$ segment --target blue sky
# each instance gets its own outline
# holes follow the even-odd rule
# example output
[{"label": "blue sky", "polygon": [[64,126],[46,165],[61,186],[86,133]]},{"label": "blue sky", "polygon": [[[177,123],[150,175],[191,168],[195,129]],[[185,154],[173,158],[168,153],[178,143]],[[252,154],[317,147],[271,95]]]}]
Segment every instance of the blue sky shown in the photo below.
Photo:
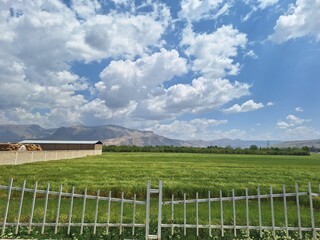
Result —
[{"label": "blue sky", "polygon": [[82,124],[87,126],[113,124],[136,129],[153,131],[157,134],[176,139],[196,139],[211,140],[221,138],[267,140],[299,140],[320,138],[320,113],[318,104],[320,100],[320,23],[320,2],[316,0],[245,0],[241,1],[229,0],[136,1],[122,0],[71,0],[67,1],[53,0],[0,0],[0,91],[0,124],[37,124],[47,128]]}]

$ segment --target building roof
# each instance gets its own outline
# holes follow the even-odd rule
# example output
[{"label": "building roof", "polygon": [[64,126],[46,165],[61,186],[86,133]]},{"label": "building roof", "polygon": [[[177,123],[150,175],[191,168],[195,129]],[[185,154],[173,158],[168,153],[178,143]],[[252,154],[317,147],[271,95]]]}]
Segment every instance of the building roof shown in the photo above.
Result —
[{"label": "building roof", "polygon": [[19,142],[21,144],[82,144],[87,145],[100,144],[104,144],[100,141],[70,141],[52,140],[24,140]]}]

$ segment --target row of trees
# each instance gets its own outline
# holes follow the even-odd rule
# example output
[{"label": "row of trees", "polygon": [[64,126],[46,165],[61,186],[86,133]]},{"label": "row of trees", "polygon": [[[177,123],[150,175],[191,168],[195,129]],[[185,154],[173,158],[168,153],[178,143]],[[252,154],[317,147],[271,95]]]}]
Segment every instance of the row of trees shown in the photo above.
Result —
[{"label": "row of trees", "polygon": [[275,147],[265,148],[260,148],[254,144],[248,148],[232,148],[231,146],[221,147],[215,146],[211,146],[204,148],[197,147],[193,147],[161,146],[119,146],[111,145],[109,146],[103,146],[103,151],[106,152],[157,152],[180,153],[204,153],[227,154],[245,154],[268,155],[310,155],[310,150],[308,147],[298,148],[279,148]]}]

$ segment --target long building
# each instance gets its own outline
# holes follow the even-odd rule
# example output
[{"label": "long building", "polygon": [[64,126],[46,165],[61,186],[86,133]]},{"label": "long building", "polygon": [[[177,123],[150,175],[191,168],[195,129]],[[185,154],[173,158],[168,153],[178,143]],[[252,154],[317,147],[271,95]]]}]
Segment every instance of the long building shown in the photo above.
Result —
[{"label": "long building", "polygon": [[102,150],[103,143],[100,141],[70,141],[50,140],[25,140],[18,142],[21,144],[36,144],[41,146],[42,150],[46,151],[67,150]]}]

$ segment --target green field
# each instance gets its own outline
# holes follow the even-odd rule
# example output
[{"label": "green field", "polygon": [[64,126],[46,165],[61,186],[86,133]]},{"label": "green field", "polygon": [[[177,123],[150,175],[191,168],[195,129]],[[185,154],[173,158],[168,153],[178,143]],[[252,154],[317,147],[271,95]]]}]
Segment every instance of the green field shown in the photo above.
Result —
[{"label": "green field", "polygon": [[[319,192],[320,174],[320,155],[302,156],[270,156],[203,154],[153,153],[106,153],[100,156],[88,157],[79,159],[43,162],[13,166],[0,166],[0,185],[8,185],[11,178],[14,178],[14,186],[21,186],[23,181],[27,179],[27,187],[33,188],[35,181],[38,181],[38,189],[46,189],[48,182],[51,186],[51,190],[58,190],[60,185],[63,184],[63,191],[71,191],[71,187],[75,185],[76,193],[82,193],[87,186],[89,194],[95,195],[100,188],[102,195],[107,196],[108,191],[112,191],[113,197],[120,197],[121,192],[125,192],[125,198],[131,198],[135,192],[140,200],[145,200],[147,181],[150,179],[154,188],[158,186],[159,179],[163,180],[164,199],[170,199],[173,192],[176,199],[183,199],[183,193],[187,193],[187,199],[194,199],[197,191],[200,198],[206,198],[210,189],[212,198],[219,196],[219,189],[223,190],[223,196],[230,196],[234,188],[236,195],[244,195],[246,187],[250,194],[256,195],[258,185],[261,189],[261,194],[268,194],[270,185],[273,187],[273,192],[281,192],[285,183],[287,192],[295,192],[295,182],[299,184],[300,190],[307,191],[308,181],[312,184],[313,192]],[[302,226],[310,227],[310,211],[308,197],[300,197]],[[275,211],[276,226],[284,226],[283,199],[275,199]],[[294,199],[288,198],[287,206],[289,215],[289,226],[297,226],[297,213]],[[270,200],[262,200],[262,221],[264,225],[271,226],[271,217]],[[238,201],[237,206],[237,224],[245,225],[245,201]],[[257,201],[250,201],[250,224],[258,226],[258,214]],[[19,202],[19,192],[12,196],[9,220],[14,222]],[[39,198],[36,202],[34,221],[42,223],[44,199]],[[224,202],[225,224],[233,225],[232,202]],[[28,222],[31,203],[32,194],[28,192],[22,213],[22,221]],[[57,199],[52,197],[49,201],[47,219],[54,222],[57,203]],[[199,222],[207,225],[208,212],[207,203],[199,204]],[[61,213],[60,222],[67,222],[70,199],[63,199],[61,206]],[[95,200],[88,200],[87,205],[86,222],[92,222],[94,218]],[[213,224],[219,224],[220,218],[219,203],[212,203],[212,218]],[[314,196],[314,202],[316,226],[320,226],[320,200]],[[120,204],[113,203],[111,218],[111,222],[119,222]],[[0,220],[3,221],[3,216],[7,194],[2,189],[0,197]],[[74,220],[80,222],[83,200],[78,198],[75,202],[75,208],[78,212]],[[124,222],[132,222],[132,205],[125,205]],[[175,223],[183,223],[183,206],[176,206]],[[195,204],[188,206],[188,223],[195,223]],[[163,209],[163,217],[165,222],[170,222],[171,212],[171,205],[166,205]],[[157,198],[152,200],[151,216],[153,223],[157,216]],[[144,223],[145,219],[144,207],[142,205],[137,211],[137,222]],[[101,211],[98,218],[99,222],[106,222],[106,201],[101,206]],[[202,231],[207,237],[207,230]]]},{"label": "green field", "polygon": [[208,190],[217,195],[220,188],[226,195],[230,194],[231,190],[235,189],[237,194],[244,193],[245,188],[249,188],[249,192],[255,193],[258,186],[261,186],[262,191],[268,191],[271,184],[275,191],[281,191],[284,183],[288,190],[294,190],[295,182],[299,183],[302,189],[307,189],[307,185],[310,181],[313,187],[318,189],[320,181],[320,155],[302,156],[273,156],[198,154],[145,153],[107,153],[102,155],[77,159],[34,163],[14,166],[0,166],[0,185],[8,185],[11,178],[14,178],[14,185],[22,184],[22,180],[27,180],[27,186],[32,187],[36,180],[39,184],[39,188],[45,189],[48,182],[55,189],[59,189],[60,184],[64,185],[64,190],[70,190],[72,186],[76,186],[76,191],[82,191],[87,187],[89,192],[95,194],[98,189],[104,192],[113,191],[116,195],[123,191],[128,197],[134,193],[144,195],[147,183],[150,178],[153,185],[157,186],[159,179],[163,179],[164,191],[166,196],[170,197],[172,193],[181,196],[185,192],[193,196],[197,191],[201,195],[207,195]]}]

